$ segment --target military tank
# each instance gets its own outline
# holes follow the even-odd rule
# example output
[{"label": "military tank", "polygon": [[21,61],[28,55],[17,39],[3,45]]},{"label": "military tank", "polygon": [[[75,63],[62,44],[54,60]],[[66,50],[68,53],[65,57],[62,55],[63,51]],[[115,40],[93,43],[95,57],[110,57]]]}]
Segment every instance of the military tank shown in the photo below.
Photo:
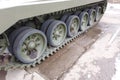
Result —
[{"label": "military tank", "polygon": [[33,67],[39,64],[47,58],[52,55],[57,51],[65,46],[73,40],[77,38],[84,32],[99,22],[105,11],[107,3],[107,0],[24,0],[26,1],[19,0],[21,1],[15,0],[4,0],[0,1],[0,70],[7,70],[17,68],[24,68]]}]

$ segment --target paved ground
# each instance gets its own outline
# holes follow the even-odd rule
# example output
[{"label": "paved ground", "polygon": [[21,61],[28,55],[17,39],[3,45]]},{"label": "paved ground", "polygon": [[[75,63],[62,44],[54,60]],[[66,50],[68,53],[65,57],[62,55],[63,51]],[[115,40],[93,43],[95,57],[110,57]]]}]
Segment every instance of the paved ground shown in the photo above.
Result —
[{"label": "paved ground", "polygon": [[120,80],[120,75],[119,77],[120,71],[120,34],[116,35],[115,34],[120,31],[119,25],[120,27],[120,7],[119,3],[118,5],[109,4],[106,13],[98,25],[89,30],[88,32],[83,34],[78,38],[59,51],[54,55],[49,58],[40,65],[37,66],[37,67],[30,69],[20,70],[22,69],[11,70],[7,72],[1,71],[0,72],[0,80]]},{"label": "paved ground", "polygon": [[120,3],[120,0],[107,0],[111,3]]}]

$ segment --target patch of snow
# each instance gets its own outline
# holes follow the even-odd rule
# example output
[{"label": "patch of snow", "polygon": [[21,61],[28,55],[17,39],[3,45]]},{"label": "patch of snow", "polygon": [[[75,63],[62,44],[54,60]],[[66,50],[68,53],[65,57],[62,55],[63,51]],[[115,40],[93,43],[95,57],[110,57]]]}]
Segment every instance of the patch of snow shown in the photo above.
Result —
[{"label": "patch of snow", "polygon": [[120,80],[120,53],[119,53],[116,58],[115,66],[115,70],[116,70],[115,74],[112,78],[112,80]]},{"label": "patch of snow", "polygon": [[6,76],[6,80],[47,80],[45,79],[44,78],[44,77],[36,72],[29,73],[23,69],[24,70],[18,69],[14,70],[10,70],[8,71]]},{"label": "patch of snow", "polygon": [[[120,8],[120,4],[114,4],[108,3],[106,12],[104,13],[113,14],[111,15],[120,14],[119,12]],[[117,11],[114,11],[115,10]]]},{"label": "patch of snow", "polygon": [[8,71],[6,76],[6,80],[17,80],[15,79],[19,80],[23,80],[24,79],[24,75],[28,73],[24,70],[18,69],[16,70],[10,70]]}]

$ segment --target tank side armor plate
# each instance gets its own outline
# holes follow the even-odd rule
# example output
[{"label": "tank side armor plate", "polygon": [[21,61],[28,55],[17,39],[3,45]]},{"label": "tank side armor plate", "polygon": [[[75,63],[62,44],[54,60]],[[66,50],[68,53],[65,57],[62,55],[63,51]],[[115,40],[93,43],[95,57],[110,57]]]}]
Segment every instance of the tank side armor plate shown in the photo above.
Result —
[{"label": "tank side armor plate", "polygon": [[90,1],[86,0],[37,0],[35,1],[31,0],[24,2],[21,1],[21,3],[15,2],[11,1],[13,0],[7,0],[9,1],[4,2],[6,1],[0,1],[0,34],[7,30],[11,26],[17,22],[18,20],[27,18],[36,16],[45,14],[53,12],[62,10],[70,8],[84,5],[97,2],[101,1],[105,1],[103,0],[88,0]]}]

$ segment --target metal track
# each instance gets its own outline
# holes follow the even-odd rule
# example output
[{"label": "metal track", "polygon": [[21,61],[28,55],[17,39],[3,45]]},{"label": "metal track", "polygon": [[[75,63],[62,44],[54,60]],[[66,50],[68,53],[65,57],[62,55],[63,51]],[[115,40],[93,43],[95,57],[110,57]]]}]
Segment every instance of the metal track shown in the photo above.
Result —
[{"label": "metal track", "polygon": [[[61,49],[65,47],[63,46],[65,46],[70,43],[75,39],[79,37],[81,34],[85,32],[90,28],[96,25],[96,24],[100,21],[94,23],[94,25],[90,26],[88,26],[88,27],[85,31],[77,32],[79,33],[75,36],[71,38],[66,38],[65,40],[60,46],[56,47],[47,47],[46,51],[43,53],[42,57],[37,60],[33,63],[29,64],[24,64],[18,61],[17,62],[13,56],[12,58],[13,60],[7,64],[0,66],[0,70],[5,70],[6,71],[10,69],[21,68],[21,69],[26,68],[34,67],[38,64],[39,64],[45,60],[47,58],[54,54]],[[100,4],[103,3],[102,1]]]},{"label": "metal track", "polygon": [[[5,70],[6,71],[10,69],[21,68],[22,69],[23,68],[27,68],[34,67],[38,64],[39,64],[47,58],[54,54],[61,49],[65,47],[63,46],[65,46],[70,43],[75,39],[79,37],[82,33],[86,32],[88,29],[92,27],[92,26],[88,26],[90,27],[84,31],[79,32],[77,35],[71,38],[66,38],[64,42],[59,46],[54,48],[55,47],[47,47],[46,51],[44,53],[41,58],[40,57],[37,61],[36,59],[36,62],[29,64],[24,64],[20,62],[16,62],[14,59],[13,62],[7,64],[2,66],[0,66],[0,70]],[[93,26],[95,26],[97,23],[98,22],[96,22]]]}]

